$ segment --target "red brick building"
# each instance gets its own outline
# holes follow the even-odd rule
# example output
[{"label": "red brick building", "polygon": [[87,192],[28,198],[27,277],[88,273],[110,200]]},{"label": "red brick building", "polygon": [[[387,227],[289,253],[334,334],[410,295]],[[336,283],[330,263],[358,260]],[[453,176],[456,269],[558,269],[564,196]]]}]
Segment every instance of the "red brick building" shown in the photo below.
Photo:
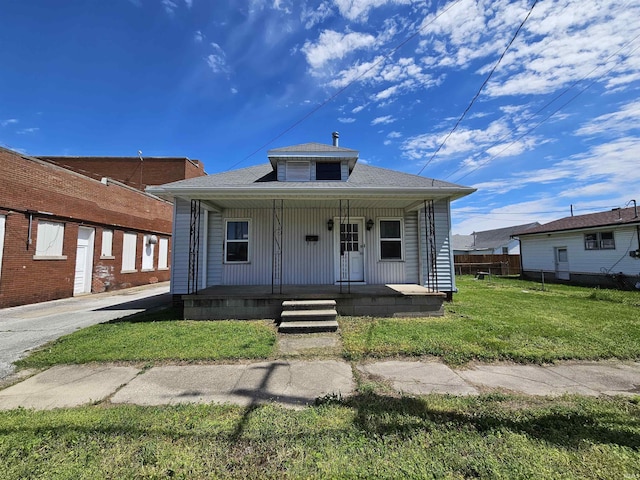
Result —
[{"label": "red brick building", "polygon": [[38,156],[37,158],[95,179],[100,180],[104,177],[110,178],[142,191],[149,185],[158,185],[205,175],[203,164],[198,160],[194,160],[184,157],[89,157],[59,156]]},{"label": "red brick building", "polygon": [[[123,163],[114,161],[115,171],[93,172],[92,177],[0,147],[0,308],[63,298],[86,293],[107,291],[169,280],[172,218],[173,214],[172,204],[137,189],[136,178],[130,181],[136,188],[103,177],[122,177],[118,172],[128,176]],[[152,183],[172,181],[180,169],[172,159],[166,165],[164,177],[149,167],[142,182]],[[195,169],[205,174],[200,165],[182,159],[182,179]]]}]

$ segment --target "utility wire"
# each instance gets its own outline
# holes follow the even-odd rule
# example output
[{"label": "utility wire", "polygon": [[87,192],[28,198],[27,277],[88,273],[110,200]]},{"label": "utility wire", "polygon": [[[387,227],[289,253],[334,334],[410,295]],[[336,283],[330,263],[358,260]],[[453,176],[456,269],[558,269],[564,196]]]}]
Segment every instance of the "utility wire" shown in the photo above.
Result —
[{"label": "utility wire", "polygon": [[[614,65],[601,75],[597,77],[591,82],[567,101],[541,120],[536,124],[519,136],[500,151],[485,161],[479,164],[474,168],[463,175],[455,181],[458,182],[496,158],[513,145],[527,135],[528,135],[542,124],[577,98],[588,89],[594,85],[599,79],[613,70],[618,65]],[[640,46],[632,50],[629,54],[633,53],[640,48]]]},{"label": "utility wire", "polygon": [[388,59],[409,42],[418,36],[424,30],[431,25],[442,16],[463,0],[457,0],[450,5],[432,19],[430,22],[426,23],[415,32],[404,40],[385,55],[341,88],[288,127],[245,157],[228,168],[227,171],[233,169],[237,166],[243,163],[268,146],[301,124],[344,92],[351,86],[362,78],[375,68]]},{"label": "utility wire", "polygon": [[[532,114],[525,117],[521,122],[524,123],[529,121],[554,103],[581,82],[590,76],[594,72],[602,67],[602,65],[598,65],[582,77],[574,82],[564,90]],[[462,177],[458,178],[458,181],[485,165],[496,158],[500,154],[507,149],[523,136],[512,142],[502,151],[477,165],[474,169],[470,171]],[[604,62],[605,66],[614,56],[616,56],[625,48],[631,44],[640,37],[640,33],[623,45],[615,52],[610,55]],[[488,153],[489,150],[499,144],[516,131],[516,126],[485,149],[484,153]],[[464,169],[463,165],[447,175],[444,179],[446,180],[459,171]],[[609,70],[598,76],[597,79],[602,78],[605,74],[610,72],[612,69]],[[637,48],[628,53],[630,54],[634,52]]]},{"label": "utility wire", "polygon": [[519,26],[494,66],[465,110],[454,126],[430,158],[420,170],[417,175],[420,175],[424,170],[433,160],[460,124],[475,102],[506,54],[508,50],[518,35],[520,31],[531,14],[538,1],[539,0],[535,0],[526,16]]}]

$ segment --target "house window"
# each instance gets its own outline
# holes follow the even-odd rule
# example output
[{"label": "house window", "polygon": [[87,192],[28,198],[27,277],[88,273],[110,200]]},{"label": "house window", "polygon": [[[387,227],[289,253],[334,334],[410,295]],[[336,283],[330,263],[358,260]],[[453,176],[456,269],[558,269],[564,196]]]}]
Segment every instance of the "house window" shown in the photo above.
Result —
[{"label": "house window", "polygon": [[39,220],[38,223],[35,257],[54,257],[62,258],[64,233],[64,224],[62,223]]},{"label": "house window", "polygon": [[[142,271],[152,271],[154,263],[155,243],[153,242],[157,241],[157,237],[147,234],[149,235],[144,235],[143,240],[142,263]],[[155,240],[151,239],[155,238]]]},{"label": "house window", "polygon": [[232,263],[249,262],[249,242],[250,224],[249,220],[242,220],[230,219],[226,221],[225,261],[228,263]]},{"label": "house window", "polygon": [[158,269],[160,270],[168,268],[168,244],[169,242],[167,238],[160,238],[159,241]]},{"label": "house window", "polygon": [[506,255],[509,254],[509,248],[507,247],[502,247],[502,254]]},{"label": "house window", "polygon": [[316,180],[341,180],[341,164],[333,162],[316,162]]},{"label": "house window", "polygon": [[286,165],[286,181],[310,181],[310,162],[306,161],[289,161]]},{"label": "house window", "polygon": [[615,249],[615,245],[614,236],[613,232],[599,232],[595,233],[591,233],[585,234],[584,238],[585,244],[585,249],[588,250],[611,249]]},{"label": "house window", "polygon": [[112,258],[113,254],[112,255],[113,235],[113,230],[103,229],[102,235],[102,239],[101,256],[102,257]]},{"label": "house window", "polygon": [[402,235],[402,223],[401,219],[381,219],[379,222],[379,230],[380,260],[402,260],[403,256]]},{"label": "house window", "polygon": [[122,266],[122,272],[136,272],[136,260],[137,238],[137,233],[124,233],[123,238]]}]

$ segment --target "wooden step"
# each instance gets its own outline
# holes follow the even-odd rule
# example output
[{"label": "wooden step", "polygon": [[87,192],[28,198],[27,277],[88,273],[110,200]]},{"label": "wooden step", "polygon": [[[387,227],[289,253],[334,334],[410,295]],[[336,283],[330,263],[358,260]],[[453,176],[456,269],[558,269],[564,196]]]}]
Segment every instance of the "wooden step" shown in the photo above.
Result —
[{"label": "wooden step", "polygon": [[281,323],[278,329],[279,333],[307,333],[330,332],[335,332],[338,328],[338,322],[335,320],[316,321],[293,321]]},{"label": "wooden step", "polygon": [[281,322],[304,321],[318,321],[335,320],[337,316],[337,311],[334,309],[323,309],[321,310],[291,310],[283,311],[281,315]]},{"label": "wooden step", "polygon": [[314,310],[331,309],[335,309],[336,305],[335,300],[292,300],[290,301],[285,301],[281,304],[284,310]]}]

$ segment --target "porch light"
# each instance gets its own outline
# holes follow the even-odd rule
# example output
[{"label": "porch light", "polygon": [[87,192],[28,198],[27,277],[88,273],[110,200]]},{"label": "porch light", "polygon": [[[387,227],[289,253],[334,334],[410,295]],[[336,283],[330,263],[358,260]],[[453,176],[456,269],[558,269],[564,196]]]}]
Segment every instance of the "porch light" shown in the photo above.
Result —
[{"label": "porch light", "polygon": [[327,222],[327,229],[330,231],[332,231],[334,226],[334,221],[333,219],[329,219]]},{"label": "porch light", "polygon": [[374,221],[372,219],[368,219],[366,223],[366,228],[369,232],[373,227],[374,225]]}]

